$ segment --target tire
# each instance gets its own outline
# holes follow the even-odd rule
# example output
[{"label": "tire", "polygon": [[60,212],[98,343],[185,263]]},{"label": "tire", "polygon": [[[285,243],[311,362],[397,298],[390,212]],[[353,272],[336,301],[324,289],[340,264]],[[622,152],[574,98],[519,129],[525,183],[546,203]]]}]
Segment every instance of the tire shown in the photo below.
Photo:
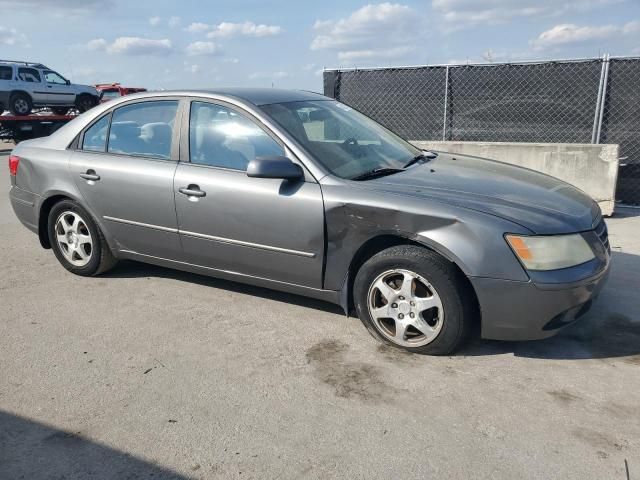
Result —
[{"label": "tire", "polygon": [[92,108],[97,105],[97,101],[95,97],[87,94],[80,94],[76,100],[75,104],[80,113],[84,113]]},{"label": "tire", "polygon": [[66,107],[50,107],[51,110],[54,115],[67,115],[69,112],[70,108]]},{"label": "tire", "polygon": [[10,96],[8,108],[13,115],[18,116],[28,115],[31,113],[33,106],[30,96],[24,93],[19,92],[14,94]]},{"label": "tire", "polygon": [[407,245],[392,247],[376,254],[363,264],[356,276],[354,284],[354,302],[358,316],[372,335],[383,343],[415,353],[434,355],[447,355],[456,351],[470,335],[477,310],[474,297],[462,273],[451,263],[436,253],[419,246]]},{"label": "tire", "polygon": [[[62,200],[53,206],[48,216],[48,234],[50,244],[58,261],[69,271],[80,276],[94,276],[105,272],[113,267],[117,261],[113,255],[101,231],[87,211],[76,202],[69,200]],[[59,241],[59,236],[64,237],[64,241]]]}]

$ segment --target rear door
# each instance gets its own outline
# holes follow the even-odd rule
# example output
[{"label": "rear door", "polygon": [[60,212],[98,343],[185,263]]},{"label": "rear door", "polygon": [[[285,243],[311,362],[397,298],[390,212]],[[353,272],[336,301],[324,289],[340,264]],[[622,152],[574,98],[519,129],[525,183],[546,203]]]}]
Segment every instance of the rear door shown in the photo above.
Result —
[{"label": "rear door", "polygon": [[86,129],[80,139],[79,148],[73,153],[70,163],[70,172],[83,196],[94,212],[118,242],[121,249],[147,255],[178,260],[182,252],[178,236],[173,191],[173,177],[177,166],[178,152],[179,99],[155,100],[146,99],[120,106],[99,119]]},{"label": "rear door", "polygon": [[[258,156],[285,155],[297,161],[272,134],[255,119],[229,105],[212,103],[204,100],[191,102],[190,116],[183,121],[181,159],[175,178],[175,198],[181,240],[188,262],[230,272],[321,289],[324,246],[324,211],[320,187],[311,176],[298,182],[276,179],[249,178],[245,173],[248,162]],[[194,190],[201,193],[196,196],[187,193]]]},{"label": "rear door", "polygon": [[31,96],[34,104],[47,104],[48,100],[48,93],[39,70],[31,67],[18,67],[17,74],[18,86],[28,92]]}]

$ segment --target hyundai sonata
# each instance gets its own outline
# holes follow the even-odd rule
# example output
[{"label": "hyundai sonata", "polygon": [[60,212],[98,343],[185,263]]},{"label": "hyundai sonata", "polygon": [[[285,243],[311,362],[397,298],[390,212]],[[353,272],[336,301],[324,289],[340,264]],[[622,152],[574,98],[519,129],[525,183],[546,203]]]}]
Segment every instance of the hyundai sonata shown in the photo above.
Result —
[{"label": "hyundai sonata", "polygon": [[226,89],[211,91],[184,91],[135,94],[101,105],[76,118],[49,137],[19,143],[9,158],[12,206],[21,223],[37,234],[42,247],[51,248],[63,267],[77,275],[90,276],[105,272],[120,259],[131,259],[318,298],[341,305],[347,314],[354,310],[370,332],[381,341],[418,353],[445,354],[455,351],[477,324],[483,338],[517,340],[549,337],[587,311],[608,275],[610,256],[606,227],[597,204],[580,190],[547,175],[485,159],[420,150],[351,107],[314,93],[269,89]]}]

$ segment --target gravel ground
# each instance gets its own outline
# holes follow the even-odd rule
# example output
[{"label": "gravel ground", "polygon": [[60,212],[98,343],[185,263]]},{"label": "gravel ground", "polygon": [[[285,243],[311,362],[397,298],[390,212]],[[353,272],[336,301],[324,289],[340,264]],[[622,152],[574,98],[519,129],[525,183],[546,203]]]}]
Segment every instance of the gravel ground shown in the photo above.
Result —
[{"label": "gravel ground", "polygon": [[0,478],[243,478],[403,478],[626,479],[625,460],[632,478],[640,478],[640,316],[638,288],[640,275],[640,210],[624,210],[609,222],[615,263],[609,283],[588,317],[554,339],[522,343],[474,341],[457,356],[436,358],[409,355],[378,345],[356,318],[347,318],[334,306],[305,298],[136,263],[123,263],[107,275],[90,279],[73,276],[58,264],[51,251],[41,250],[37,238],[18,223],[8,202],[8,175],[0,183],[0,266]]}]

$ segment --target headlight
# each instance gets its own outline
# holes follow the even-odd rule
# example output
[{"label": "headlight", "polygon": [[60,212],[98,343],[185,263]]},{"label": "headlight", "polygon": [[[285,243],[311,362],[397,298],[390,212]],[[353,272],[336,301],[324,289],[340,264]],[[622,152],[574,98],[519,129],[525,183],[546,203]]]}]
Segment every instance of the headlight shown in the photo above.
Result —
[{"label": "headlight", "polygon": [[595,258],[594,252],[585,240],[580,234],[548,236],[521,236],[508,234],[505,239],[527,270],[552,270],[566,268],[584,263]]}]

